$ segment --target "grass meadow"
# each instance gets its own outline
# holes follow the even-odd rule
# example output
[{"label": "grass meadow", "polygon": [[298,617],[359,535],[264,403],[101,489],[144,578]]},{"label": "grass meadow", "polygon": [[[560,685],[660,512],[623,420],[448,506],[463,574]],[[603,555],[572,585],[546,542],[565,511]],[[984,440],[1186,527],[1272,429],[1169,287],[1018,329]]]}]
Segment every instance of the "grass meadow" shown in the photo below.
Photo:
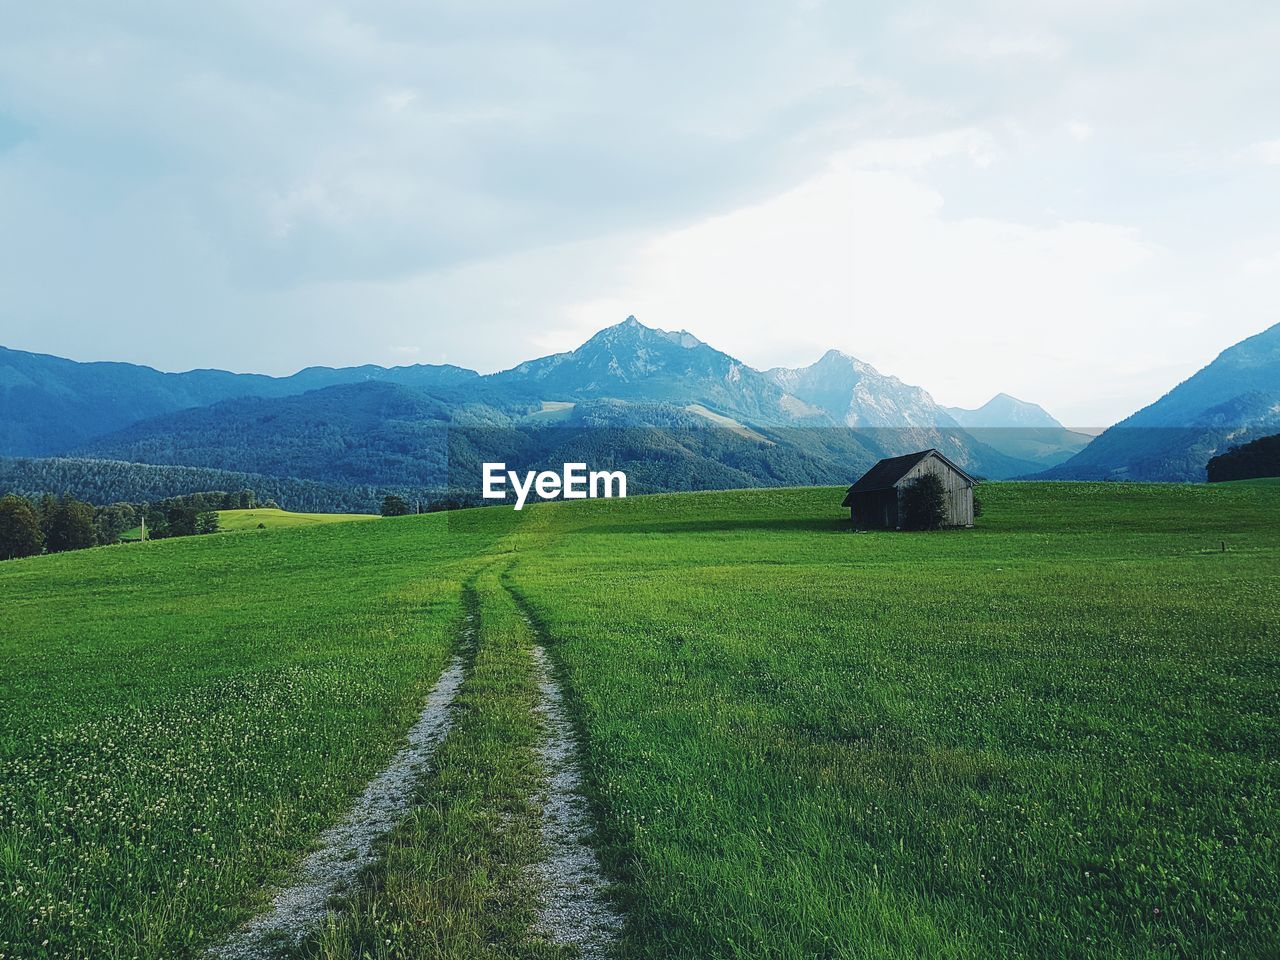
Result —
[{"label": "grass meadow", "polygon": [[437,540],[425,565],[418,535],[353,542],[346,524],[261,536],[200,537],[116,546],[3,563],[0,578],[0,957],[168,958],[193,955],[197,947],[262,906],[264,890],[388,759],[441,671],[457,634],[462,576],[484,545],[466,536]]},{"label": "grass meadow", "polygon": [[0,564],[0,954],[4,957],[189,957],[263,904],[264,891],[388,758],[461,637],[468,609],[481,623],[455,726],[419,790],[419,805],[392,838],[387,859],[304,956],[445,957],[471,941],[495,956],[546,956],[546,946],[523,936],[537,897],[522,866],[538,856],[530,793],[528,629],[511,611],[529,611],[564,685],[579,733],[599,847],[626,920],[618,953],[625,958],[1267,957],[1280,945],[1280,651],[1280,485],[995,484],[981,488],[985,511],[976,530],[926,534],[850,533],[837,489],[689,494],[476,511],[111,547]]},{"label": "grass meadow", "polygon": [[534,753],[538,727],[535,718],[536,687],[530,650],[533,637],[510,596],[499,586],[497,573],[490,567],[465,587],[470,629],[477,631],[463,645],[470,668],[455,708],[455,730],[445,743],[412,813],[392,835],[384,870],[348,905],[343,917],[300,951],[307,960],[362,960],[366,957],[431,957],[443,960],[496,960],[519,956],[535,960],[571,960],[572,956],[530,935],[537,901],[533,872],[541,852],[537,802],[539,779]]},{"label": "grass meadow", "polygon": [[1276,489],[1009,484],[984,488],[985,514],[976,530],[932,534],[850,533],[831,514],[832,491],[791,491],[653,498],[606,510],[589,503],[577,530],[522,556],[514,576],[554,643],[589,738],[592,776],[614,870],[623,880],[632,955],[647,957],[1268,956],[1280,951],[1280,650],[1280,530]]},{"label": "grass meadow", "polygon": [[297,513],[273,508],[256,508],[218,511],[220,530],[230,532],[235,531],[284,528],[350,521],[359,521],[379,519],[377,515],[371,514]]}]

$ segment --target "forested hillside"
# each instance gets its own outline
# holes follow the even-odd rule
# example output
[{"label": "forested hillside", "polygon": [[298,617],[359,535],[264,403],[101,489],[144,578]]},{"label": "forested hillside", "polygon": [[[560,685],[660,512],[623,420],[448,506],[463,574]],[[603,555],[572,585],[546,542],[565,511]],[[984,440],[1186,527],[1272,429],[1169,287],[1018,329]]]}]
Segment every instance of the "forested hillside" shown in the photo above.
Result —
[{"label": "forested hillside", "polygon": [[1207,466],[1208,478],[1210,482],[1280,477],[1280,434],[1260,438],[1249,443],[1234,447],[1210,460]]},{"label": "forested hillside", "polygon": [[[137,424],[86,447],[81,453],[96,458],[194,466],[272,476],[285,475],[326,484],[392,491],[409,490],[434,501],[450,490],[478,494],[483,462],[503,462],[513,469],[559,469],[567,461],[625,470],[632,493],[849,483],[879,459],[920,440],[894,428],[740,426],[730,418],[713,419],[672,403],[597,399],[572,403],[549,419],[528,411],[530,403],[511,397],[484,404],[461,404],[418,391],[379,382],[335,387],[288,399],[245,398],[174,414]],[[340,509],[370,509],[371,503],[343,501]],[[988,458],[1003,463],[999,455],[983,447]]]},{"label": "forested hillside", "polygon": [[91,503],[150,502],[211,490],[254,490],[263,501],[273,500],[286,509],[304,512],[376,512],[386,492],[396,492],[412,497],[424,495],[422,491],[390,491],[359,485],[347,486],[236,471],[82,458],[0,458],[0,493],[14,493],[33,498],[49,493],[59,496],[66,494]]}]

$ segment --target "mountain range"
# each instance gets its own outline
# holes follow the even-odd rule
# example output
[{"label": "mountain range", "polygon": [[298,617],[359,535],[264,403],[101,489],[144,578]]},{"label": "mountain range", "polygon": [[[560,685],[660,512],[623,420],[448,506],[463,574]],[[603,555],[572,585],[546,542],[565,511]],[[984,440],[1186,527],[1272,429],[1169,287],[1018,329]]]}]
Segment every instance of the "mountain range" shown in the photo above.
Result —
[{"label": "mountain range", "polygon": [[168,374],[149,367],[119,362],[83,362],[0,347],[0,397],[5,415],[0,418],[0,454],[10,456],[44,456],[66,452],[110,432],[159,415],[242,397],[285,397],[339,384],[378,381],[431,390],[479,377],[476,372],[453,366],[422,365],[388,368],[370,365],[339,369],[312,366],[286,378],[204,369]]},{"label": "mountain range", "polygon": [[1039,405],[1020,400],[1001,392],[981,407],[971,410],[952,407],[943,408],[950,416],[971,435],[1011,456],[1039,463],[1044,466],[1053,466],[1068,460],[1089,445],[1092,439],[1091,435],[1067,429]]},{"label": "mountain range", "polygon": [[488,376],[453,366],[317,368],[280,378],[213,370],[167,373],[125,363],[85,363],[0,348],[0,395],[6,412],[0,427],[0,455],[155,464],[429,492],[472,485],[484,460],[520,461],[531,469],[571,458],[626,465],[636,490],[844,482],[882,457],[934,445],[977,475],[1008,476],[1040,468],[1047,461],[1018,457],[969,434],[923,390],[884,375],[853,357],[832,351],[808,368],[759,371],[683,331],[669,332],[644,326],[633,317],[599,332],[575,350],[540,358]]},{"label": "mountain range", "polygon": [[1072,458],[1036,475],[1040,478],[1173,481],[1205,481],[1207,460],[1227,449],[1280,431],[1280,323],[1276,325],[1223,351],[1216,359],[1156,401],[1105,431]]},{"label": "mountain range", "polygon": [[0,456],[61,458],[58,475],[68,475],[69,463],[129,462],[287,478],[366,490],[435,491],[473,487],[482,461],[497,459],[532,470],[578,458],[627,467],[635,491],[847,482],[882,457],[934,446],[975,475],[1097,478],[1203,479],[1203,464],[1222,444],[1266,428],[1276,405],[1278,327],[1240,344],[1160,401],[1094,440],[1067,429],[1041,407],[1001,393],[976,410],[939,406],[929,393],[834,349],[808,367],[756,370],[685,331],[654,330],[632,318],[597,333],[576,349],[526,362],[489,376],[451,365],[311,367],[286,378],[212,370],[166,373],[128,363],[88,363],[0,348]]}]

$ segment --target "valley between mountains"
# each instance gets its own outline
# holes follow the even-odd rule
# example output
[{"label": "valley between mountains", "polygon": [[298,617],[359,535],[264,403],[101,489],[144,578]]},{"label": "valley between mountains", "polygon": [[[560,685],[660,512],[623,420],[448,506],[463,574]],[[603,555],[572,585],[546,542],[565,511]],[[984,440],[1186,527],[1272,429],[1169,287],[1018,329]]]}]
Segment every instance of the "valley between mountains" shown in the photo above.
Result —
[{"label": "valley between mountains", "polygon": [[9,489],[37,494],[50,489],[100,501],[155,499],[208,489],[253,489],[293,509],[369,512],[390,492],[421,502],[472,502],[483,462],[504,462],[521,470],[557,469],[563,462],[584,461],[626,470],[634,493],[850,482],[880,458],[935,447],[972,474],[987,479],[1033,476],[1066,479],[1204,480],[1207,460],[1231,446],[1280,430],[1280,324],[1233,347],[1171,393],[1097,437],[1068,429],[1037,405],[999,394],[978,410],[941,407],[928,393],[833,349],[807,368],[756,370],[686,333],[653,329],[629,317],[575,349],[484,376],[456,366],[309,368],[287,379],[204,370],[172,375],[123,363],[81,363],[0,348],[0,477]]}]

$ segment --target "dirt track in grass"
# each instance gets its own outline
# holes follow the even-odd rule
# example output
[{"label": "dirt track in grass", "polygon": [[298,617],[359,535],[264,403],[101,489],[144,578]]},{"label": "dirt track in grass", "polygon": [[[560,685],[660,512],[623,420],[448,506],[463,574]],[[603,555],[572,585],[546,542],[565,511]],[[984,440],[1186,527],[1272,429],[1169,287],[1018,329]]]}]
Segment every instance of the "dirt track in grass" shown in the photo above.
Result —
[{"label": "dirt track in grass", "polygon": [[450,728],[450,709],[464,676],[462,658],[454,657],[429,696],[420,717],[408,733],[407,742],[390,763],[368,786],[343,818],[319,836],[320,847],[303,859],[296,882],[278,891],[270,910],[256,917],[225,942],[207,952],[211,960],[265,960],[298,943],[323,920],[330,899],[351,888],[362,870],[374,861],[376,843],[392,829],[407,809],[422,766],[428,762]]},{"label": "dirt track in grass", "polygon": [[542,833],[546,854],[538,869],[543,899],[536,928],[555,943],[575,946],[584,960],[605,957],[617,937],[622,920],[603,894],[606,884],[599,860],[589,838],[593,833],[582,789],[577,740],[566,715],[563,697],[542,645],[532,647],[540,696],[537,710],[541,715],[545,730],[538,750],[546,781],[542,807]]}]

